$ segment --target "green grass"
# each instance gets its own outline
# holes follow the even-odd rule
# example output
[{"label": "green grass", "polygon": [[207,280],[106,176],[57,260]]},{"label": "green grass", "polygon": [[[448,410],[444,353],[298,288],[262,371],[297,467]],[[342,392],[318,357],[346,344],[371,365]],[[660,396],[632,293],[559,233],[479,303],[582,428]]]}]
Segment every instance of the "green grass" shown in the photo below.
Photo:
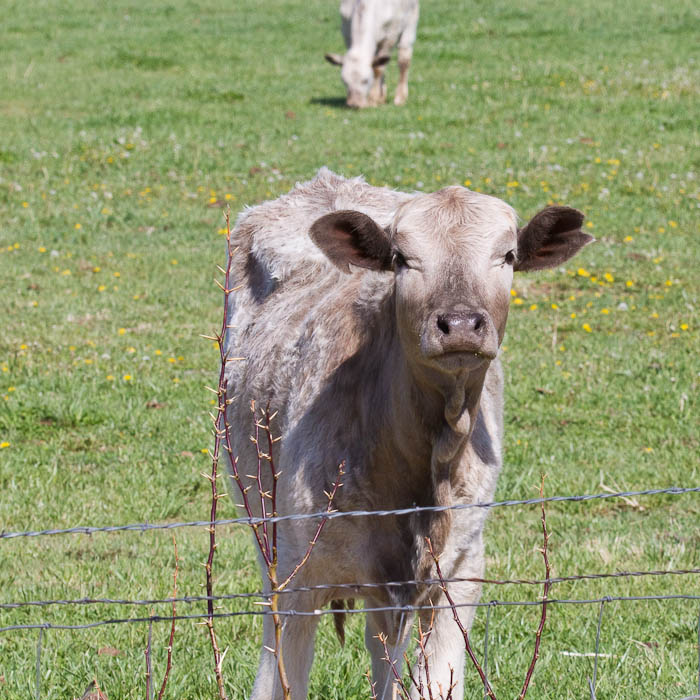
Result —
[{"label": "green grass", "polygon": [[[530,498],[544,470],[548,495],[700,484],[698,416],[698,116],[697,7],[689,0],[666,3],[596,0],[588,3],[424,2],[407,107],[350,112],[342,108],[343,87],[322,53],[342,48],[336,2],[176,0],[165,3],[16,2],[2,0],[0,83],[0,529],[9,530],[207,518],[210,503],[206,479],[210,397],[203,387],[216,381],[217,357],[211,343],[198,337],[219,325],[221,297],[211,280],[224,257],[222,206],[238,209],[281,194],[325,165],[345,175],[364,174],[371,183],[428,190],[466,181],[513,204],[525,218],[551,200],[582,208],[598,241],[564,270],[517,279],[504,356],[508,378],[506,452],[497,498]],[[1,602],[88,596],[138,599],[168,596],[174,563],[170,532],[0,540]],[[697,567],[700,562],[700,497],[639,498],[639,507],[612,500],[548,506],[554,574]],[[697,601],[609,603],[602,621],[598,699],[679,698],[697,692]],[[94,676],[112,699],[143,697],[146,625],[116,625],[85,631],[48,631],[43,638],[41,698],[79,697]],[[591,667],[594,648],[598,606],[552,606],[530,695],[533,700],[585,697]],[[488,576],[542,576],[536,508],[502,508],[493,512],[487,530]],[[367,698],[361,619],[355,616],[345,649],[338,648],[329,619],[322,622],[311,695],[316,698]],[[491,676],[499,697],[516,696],[529,660],[538,610],[495,608],[490,621]],[[212,698],[216,693],[205,628],[183,621],[177,628],[169,697]],[[236,618],[218,623],[230,698],[246,697],[256,668],[259,618]],[[559,598],[700,593],[697,575],[559,583],[552,592]],[[255,591],[259,585],[252,546],[244,529],[222,528],[216,563],[216,592]],[[0,633],[0,697],[34,697],[36,632]],[[150,608],[58,606],[0,611],[0,626],[45,621],[68,624],[149,614]],[[208,533],[178,529],[181,593],[201,594]],[[154,675],[162,678],[169,625],[154,625]],[[533,600],[540,591],[486,586],[483,599]],[[473,626],[476,645],[483,643],[484,611]],[[220,501],[220,517],[234,517],[232,503]],[[468,697],[481,697],[472,673]],[[120,650],[118,657],[99,653],[107,646]],[[202,612],[194,603],[179,612]]]}]

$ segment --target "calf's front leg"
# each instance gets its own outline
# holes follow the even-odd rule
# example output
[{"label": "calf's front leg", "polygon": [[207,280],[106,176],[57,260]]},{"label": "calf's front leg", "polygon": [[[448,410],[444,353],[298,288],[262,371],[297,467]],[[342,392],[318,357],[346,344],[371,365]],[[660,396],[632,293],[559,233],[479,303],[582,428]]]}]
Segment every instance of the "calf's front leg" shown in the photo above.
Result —
[{"label": "calf's front leg", "polygon": [[[434,617],[429,610],[421,613],[421,623],[423,632],[427,639],[425,643],[425,659],[418,658],[413,669],[413,677],[423,684],[423,696],[414,687],[411,692],[411,700],[419,700],[423,697],[429,697],[426,669],[426,664],[429,672],[431,690],[433,698],[449,698],[460,699],[464,697],[464,682],[466,655],[466,649],[464,639],[458,626],[454,619],[453,610],[448,607],[434,611]],[[447,583],[447,589],[455,605],[455,609],[464,628],[470,630],[477,608],[465,605],[478,602],[481,594],[481,585],[476,582]],[[452,573],[451,577],[477,578],[483,576],[483,566],[463,568],[456,573]],[[440,594],[439,599],[432,601],[437,606],[449,605],[444,595]]]},{"label": "calf's front leg", "polygon": [[[413,614],[387,611],[387,612],[366,613],[365,644],[371,656],[374,689],[378,700],[396,700],[398,696],[392,665],[398,673],[402,675],[403,663],[403,657],[409,641],[413,618]],[[387,658],[384,645],[379,638],[380,634],[386,638],[386,647],[389,653],[390,662]]]},{"label": "calf's front leg", "polygon": [[[314,640],[319,618],[313,614],[309,616],[282,616],[283,624],[281,643],[282,657],[292,698],[296,700],[303,700],[307,695],[308,680],[314,653]],[[275,649],[275,633],[273,617],[269,614],[264,617],[263,626],[263,646],[260,653],[259,665],[250,700],[283,700],[284,696],[276,655],[267,649]]]}]

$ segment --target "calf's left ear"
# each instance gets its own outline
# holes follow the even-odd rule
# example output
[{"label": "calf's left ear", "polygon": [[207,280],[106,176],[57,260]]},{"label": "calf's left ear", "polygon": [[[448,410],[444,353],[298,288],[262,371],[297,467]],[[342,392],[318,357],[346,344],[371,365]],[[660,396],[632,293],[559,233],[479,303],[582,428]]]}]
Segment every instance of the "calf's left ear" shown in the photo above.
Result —
[{"label": "calf's left ear", "polygon": [[338,210],[323,216],[316,220],[309,230],[309,235],[314,242],[337,267],[346,273],[350,272],[349,264],[377,271],[391,270],[392,264],[392,250],[388,235],[372,218],[363,213],[352,210]]},{"label": "calf's left ear", "polygon": [[579,211],[570,207],[558,206],[550,206],[540,211],[523,227],[518,232],[518,248],[517,259],[514,265],[514,271],[529,271],[550,268],[562,263],[574,256],[580,249],[595,239],[580,229],[585,216]]}]

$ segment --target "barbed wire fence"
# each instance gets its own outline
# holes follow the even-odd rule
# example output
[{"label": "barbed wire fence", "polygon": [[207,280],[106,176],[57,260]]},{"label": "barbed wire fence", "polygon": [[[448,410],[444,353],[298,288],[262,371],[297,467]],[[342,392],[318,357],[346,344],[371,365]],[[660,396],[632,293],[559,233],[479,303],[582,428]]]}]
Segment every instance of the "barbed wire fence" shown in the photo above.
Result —
[{"label": "barbed wire fence", "polygon": [[[402,516],[428,511],[473,508],[498,508],[562,502],[575,503],[599,500],[665,495],[677,497],[700,492],[700,487],[671,487],[660,489],[547,497],[434,507],[418,507],[390,510],[368,511],[364,510],[290,514],[282,516],[228,518],[216,520],[158,523],[146,522],[117,525],[80,525],[69,528],[0,532],[0,540],[136,531],[145,532],[242,524],[248,525],[295,520],[312,520],[367,517]],[[213,595],[183,595],[160,598],[138,599],[103,598],[50,599],[0,602],[0,610],[7,611],[30,608],[49,608],[53,606],[93,606],[110,605],[130,607],[180,604],[215,603],[237,600],[265,601],[273,595],[284,595],[320,590],[388,588],[420,584],[428,585],[441,584],[441,579],[431,579],[379,582],[372,582],[289,587],[277,593],[262,591],[229,593]],[[111,625],[169,623],[177,621],[236,618],[243,616],[325,616],[338,611],[323,609],[310,611],[257,609],[198,613],[112,617],[81,624],[58,624],[47,621],[0,626],[0,634],[33,630],[38,631],[36,647],[36,699],[41,697],[41,674],[42,654],[47,632],[51,630],[84,630]],[[443,583],[473,582],[499,586],[538,586],[587,580],[618,579],[622,578],[700,576],[700,568],[635,571],[620,571],[609,573],[587,573],[538,579],[444,578]],[[700,602],[700,594],[660,594],[654,595],[604,596],[588,598],[549,598],[545,603],[550,606],[573,605],[599,605],[593,661],[592,676],[588,678],[590,698],[595,699],[602,627],[606,605],[617,602],[686,600]],[[500,607],[540,607],[544,600],[495,600],[451,605],[418,605],[388,606],[344,610],[349,615],[385,612],[409,614],[421,611],[468,607],[487,608],[484,631],[483,668],[488,675],[489,622],[492,609]],[[697,623],[697,693],[677,700],[700,699],[700,608]]]},{"label": "barbed wire fence", "polygon": [[[117,525],[79,525],[63,528],[0,532],[0,541],[22,538],[49,538],[70,535],[91,535],[99,533],[152,532],[185,528],[205,528],[209,535],[209,554],[206,564],[206,595],[177,595],[178,554],[176,542],[173,596],[164,598],[138,599],[99,598],[53,599],[0,602],[0,612],[58,606],[141,606],[172,605],[172,614],[112,617],[82,624],[58,624],[47,621],[0,626],[0,634],[37,630],[35,673],[35,699],[41,700],[42,652],[48,630],[86,630],[112,625],[142,624],[148,626],[146,656],[146,696],[150,700],[153,694],[151,644],[153,623],[167,622],[171,625],[167,669],[157,698],[163,697],[171,667],[172,644],[176,621],[201,621],[207,626],[214,655],[214,667],[220,700],[227,700],[221,668],[223,656],[219,649],[213,623],[214,619],[237,618],[244,616],[272,616],[276,631],[281,634],[282,618],[298,616],[322,616],[337,613],[334,609],[297,610],[278,608],[279,596],[325,589],[386,589],[410,585],[439,585],[449,604],[403,605],[344,609],[343,614],[352,615],[388,612],[400,613],[402,617],[421,611],[451,610],[464,636],[466,647],[483,681],[484,697],[496,700],[489,683],[489,627],[492,610],[501,607],[538,607],[542,609],[533,657],[519,699],[523,700],[538,656],[540,638],[548,606],[599,605],[592,672],[587,680],[591,700],[595,700],[602,626],[606,605],[617,602],[686,600],[700,602],[700,594],[687,593],[583,598],[555,598],[548,596],[552,585],[574,581],[648,577],[699,576],[700,568],[592,573],[552,577],[547,559],[547,533],[544,508],[549,503],[579,503],[597,500],[661,496],[679,497],[700,492],[700,486],[543,497],[541,488],[539,498],[441,506],[418,506],[400,509],[339,511],[333,508],[333,498],[340,485],[344,464],[338,466],[338,476],[332,492],[328,493],[328,509],[319,512],[276,515],[274,488],[271,496],[264,490],[260,478],[261,470],[267,461],[275,487],[279,475],[274,464],[272,444],[279,439],[271,435],[269,406],[261,411],[261,418],[254,417],[255,435],[251,437],[256,447],[258,459],[257,493],[251,492],[253,498],[259,496],[262,516],[254,516],[248,500],[249,487],[244,487],[232,449],[227,414],[229,402],[225,374],[226,364],[241,358],[229,358],[224,347],[228,324],[229,295],[236,289],[231,284],[231,246],[229,217],[226,213],[228,261],[226,269],[220,268],[225,284],[218,283],[224,295],[224,311],[221,329],[215,336],[203,336],[217,342],[221,359],[218,389],[211,389],[218,397],[217,413],[212,415],[214,443],[211,475],[205,475],[211,485],[210,517],[206,520],[160,523],[143,522]],[[540,504],[542,515],[546,577],[540,579],[444,578],[428,540],[439,578],[400,581],[320,584],[311,586],[291,586],[292,579],[308,558],[326,522],[342,518],[395,517],[475,508],[490,509]],[[265,564],[270,591],[213,594],[212,566],[216,547],[216,527],[244,524],[251,529]],[[288,578],[281,582],[277,579],[276,526],[282,521],[317,520],[316,532],[305,555]],[[469,582],[501,586],[543,586],[543,595],[537,600],[495,600],[455,604],[448,593],[447,584]],[[217,484],[220,454],[229,460],[231,480],[238,485],[244,504],[245,517],[220,519],[216,517],[218,499],[227,495],[219,492]],[[481,664],[474,656],[466,632],[459,621],[456,608],[486,608]],[[247,599],[263,605],[253,610],[215,611],[214,603]],[[269,649],[277,658],[280,679],[285,698],[290,698],[278,635],[275,649]],[[697,623],[697,693],[677,700],[700,700],[700,605]],[[207,613],[177,614],[176,605],[206,603]],[[105,697],[94,680],[83,697]],[[371,697],[377,697],[370,680]],[[444,700],[452,700],[452,688]],[[267,451],[261,446],[267,438]]]}]

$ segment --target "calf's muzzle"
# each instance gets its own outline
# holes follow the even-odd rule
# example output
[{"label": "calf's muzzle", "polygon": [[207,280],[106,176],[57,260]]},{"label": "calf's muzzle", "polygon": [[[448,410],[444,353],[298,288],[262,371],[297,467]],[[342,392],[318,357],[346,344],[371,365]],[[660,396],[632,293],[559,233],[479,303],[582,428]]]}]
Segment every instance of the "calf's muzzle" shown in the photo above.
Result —
[{"label": "calf's muzzle", "polygon": [[464,309],[462,310],[438,311],[431,314],[425,334],[425,341],[424,346],[429,356],[436,358],[442,355],[449,355],[459,353],[470,354],[482,359],[492,359],[496,356],[498,348],[498,335],[494,324],[490,316],[486,311],[478,309]]}]

